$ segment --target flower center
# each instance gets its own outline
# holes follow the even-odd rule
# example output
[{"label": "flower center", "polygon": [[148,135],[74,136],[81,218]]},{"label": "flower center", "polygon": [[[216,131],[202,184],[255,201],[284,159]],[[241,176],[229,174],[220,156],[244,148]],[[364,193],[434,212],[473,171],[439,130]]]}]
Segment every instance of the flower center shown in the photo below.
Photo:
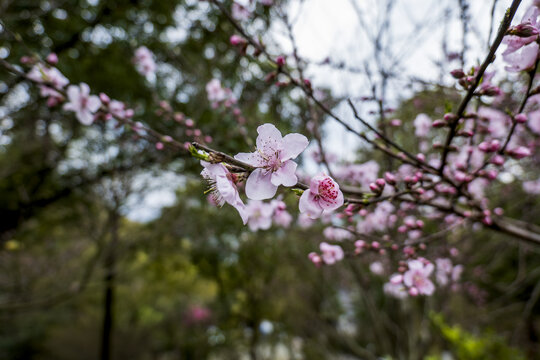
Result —
[{"label": "flower center", "polygon": [[318,194],[322,199],[330,202],[335,200],[338,196],[338,191],[335,184],[334,183],[330,178],[327,178],[322,181],[319,185],[318,190]]},{"label": "flower center", "polygon": [[274,172],[278,170],[281,166],[282,165],[281,161],[279,157],[279,152],[276,152],[276,153],[269,157],[264,160],[266,160],[266,164],[265,168],[270,171]]}]

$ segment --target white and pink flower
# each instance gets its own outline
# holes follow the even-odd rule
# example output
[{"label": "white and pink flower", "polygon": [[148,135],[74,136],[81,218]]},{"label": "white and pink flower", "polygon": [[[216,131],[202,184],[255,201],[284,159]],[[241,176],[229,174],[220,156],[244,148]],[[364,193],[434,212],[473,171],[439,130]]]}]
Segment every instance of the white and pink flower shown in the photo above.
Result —
[{"label": "white and pink flower", "polygon": [[64,110],[73,111],[80,122],[85,125],[89,125],[93,123],[94,117],[94,113],[98,110],[101,105],[101,102],[98,96],[94,95],[90,95],[90,88],[86,83],[82,83],[78,86],[74,85],[70,85],[67,90],[68,102],[63,106]]},{"label": "white and pink flower", "polygon": [[274,207],[269,203],[265,203],[261,201],[257,200],[251,200],[247,203],[246,210],[249,218],[248,221],[248,225],[251,231],[256,231],[260,229],[265,230],[269,229],[272,224],[272,216],[274,212]]},{"label": "white and pink flower", "polygon": [[306,137],[300,134],[294,133],[282,137],[281,133],[273,124],[265,124],[258,127],[257,131],[259,135],[256,141],[257,147],[257,151],[250,153],[240,153],[235,155],[235,159],[242,161],[256,168],[249,176],[246,183],[246,194],[250,199],[257,200],[262,200],[271,198],[275,195],[279,185],[288,186],[294,186],[298,180],[296,174],[297,164],[291,160],[297,157],[307,146],[309,142]]},{"label": "white and pink flower", "polygon": [[342,260],[344,257],[344,253],[342,248],[338,245],[332,245],[325,242],[322,242],[320,245],[321,257],[325,264],[330,265]]},{"label": "white and pink flower", "polygon": [[309,189],[305,190],[300,198],[299,205],[299,209],[301,213],[306,213],[311,218],[318,218],[325,212],[330,212],[342,206],[344,202],[344,197],[337,183],[331,178],[331,177],[324,175],[317,175],[311,179]]},{"label": "white and pink flower", "polygon": [[136,66],[137,71],[141,74],[147,77],[154,77],[156,70],[156,64],[154,59],[154,55],[145,45],[140,47],[135,50],[135,55],[133,60]]},{"label": "white and pink flower", "polygon": [[429,278],[434,269],[433,264],[429,263],[425,264],[419,260],[410,260],[408,263],[409,270],[404,274],[403,279],[404,284],[409,288],[409,294],[415,294],[432,295],[435,289],[433,282]]},{"label": "white and pink flower", "polygon": [[241,217],[244,224],[246,224],[248,220],[248,210],[240,197],[236,185],[237,175],[232,173],[222,164],[212,164],[205,161],[201,161],[201,164],[204,168],[201,174],[205,180],[209,183],[211,195],[214,202],[217,206],[223,206],[226,202],[236,208]]}]

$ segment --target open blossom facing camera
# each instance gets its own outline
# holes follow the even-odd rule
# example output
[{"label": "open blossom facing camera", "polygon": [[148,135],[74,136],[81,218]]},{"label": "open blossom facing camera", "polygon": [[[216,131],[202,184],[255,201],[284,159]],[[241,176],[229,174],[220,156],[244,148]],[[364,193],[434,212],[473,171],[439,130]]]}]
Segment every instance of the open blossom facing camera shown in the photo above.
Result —
[{"label": "open blossom facing camera", "polygon": [[320,245],[321,257],[325,264],[330,265],[342,260],[344,257],[344,253],[342,248],[338,245],[332,245],[325,242],[322,242]]},{"label": "open blossom facing camera", "polygon": [[305,213],[311,218],[319,218],[323,213],[323,211],[332,211],[343,205],[344,201],[343,193],[341,191],[338,184],[330,177],[326,175],[317,175],[311,179],[309,189],[305,190],[300,198],[299,205],[299,209],[301,213]]},{"label": "open blossom facing camera", "polygon": [[291,160],[297,157],[307,146],[309,142],[305,136],[295,133],[286,135],[284,138],[278,129],[272,124],[265,124],[258,127],[257,132],[259,134],[256,141],[257,149],[254,153],[240,153],[235,155],[235,159],[242,161],[256,168],[249,176],[246,183],[246,194],[250,199],[259,200],[270,199],[275,195],[279,185],[289,186],[294,186],[297,182],[296,170],[297,164]]},{"label": "open blossom facing camera", "polygon": [[68,102],[64,105],[63,109],[75,112],[76,116],[81,123],[85,125],[89,125],[93,123],[94,118],[93,114],[98,110],[101,105],[99,98],[95,95],[90,95],[90,88],[86,83],[82,83],[78,86],[74,85],[70,85],[67,90]]},{"label": "open blossom facing camera", "polygon": [[270,203],[265,203],[261,201],[257,200],[250,200],[247,205],[246,210],[248,214],[249,218],[248,225],[251,231],[256,231],[260,229],[265,230],[269,229],[272,224],[272,216],[274,212],[274,206]]},{"label": "open blossom facing camera", "polygon": [[409,288],[409,293],[412,295],[418,294],[427,295],[432,295],[435,289],[433,282],[429,278],[434,269],[434,265],[430,263],[426,264],[419,260],[410,260],[408,263],[409,270],[404,274],[403,279],[404,284]]},{"label": "open blossom facing camera", "polygon": [[239,195],[236,185],[237,175],[229,172],[227,168],[222,164],[212,164],[201,160],[201,164],[204,168],[201,174],[205,180],[209,183],[210,186],[209,191],[211,192],[214,202],[219,206],[223,206],[226,202],[236,208],[240,215],[244,224],[246,224],[248,220],[248,212]]}]

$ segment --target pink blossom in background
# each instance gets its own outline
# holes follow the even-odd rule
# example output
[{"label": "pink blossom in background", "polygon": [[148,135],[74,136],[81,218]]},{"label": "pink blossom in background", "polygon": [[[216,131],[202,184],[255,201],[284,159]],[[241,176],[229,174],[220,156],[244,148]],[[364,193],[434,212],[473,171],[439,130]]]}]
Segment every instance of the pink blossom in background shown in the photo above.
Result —
[{"label": "pink blossom in background", "polygon": [[281,133],[273,124],[265,124],[258,127],[257,131],[259,135],[256,140],[257,150],[252,153],[240,153],[235,155],[235,159],[242,161],[256,168],[249,176],[246,183],[246,195],[251,199],[256,200],[260,200],[272,198],[275,194],[279,185],[288,186],[294,186],[298,180],[296,174],[297,164],[291,160],[297,157],[307,146],[309,142],[306,137],[300,134],[294,133],[282,137]]},{"label": "pink blossom in background", "polygon": [[420,137],[424,137],[428,135],[432,127],[432,121],[429,117],[428,115],[421,113],[415,118],[414,123],[415,131],[415,135]]},{"label": "pink blossom in background", "polygon": [[433,282],[429,278],[434,269],[433,264],[429,263],[426,266],[421,260],[410,260],[407,264],[409,269],[404,275],[403,280],[404,284],[411,289],[416,289],[418,292],[418,294],[428,295],[432,295],[435,289]]},{"label": "pink blossom in background", "polygon": [[305,213],[301,213],[298,217],[297,222],[300,227],[300,228],[305,229],[311,227],[315,222],[315,220],[311,218],[306,214]]},{"label": "pink blossom in background", "polygon": [[156,64],[154,60],[154,55],[146,46],[142,46],[137,48],[135,52],[134,61],[137,71],[141,74],[145,76],[150,77],[154,76],[156,71]]},{"label": "pink blossom in background", "polygon": [[340,241],[344,240],[351,239],[353,238],[353,234],[349,231],[345,229],[333,227],[331,226],[324,229],[323,234],[328,240],[336,241]]},{"label": "pink blossom in background", "polygon": [[447,285],[449,281],[449,277],[450,277],[452,273],[453,267],[451,260],[447,258],[438,258],[435,260],[436,268],[436,272],[435,276],[436,280],[439,285],[443,286]]},{"label": "pink blossom in background", "polygon": [[39,83],[47,83],[57,90],[63,89],[69,82],[69,81],[59,70],[54,67],[50,67],[45,65],[41,63],[38,63],[28,72],[27,77],[30,79]]},{"label": "pink blossom in background", "polygon": [[369,189],[369,184],[375,182],[378,177],[378,175],[380,168],[378,163],[374,160],[370,160],[362,164],[351,164],[344,166],[338,168],[335,172],[335,176],[340,180],[348,182],[348,183],[361,185],[365,189]]},{"label": "pink blossom in background", "polygon": [[126,110],[125,105],[123,102],[116,100],[111,100],[109,103],[108,108],[110,112],[115,118],[120,119],[124,119],[126,115]]},{"label": "pink blossom in background", "polygon": [[525,192],[536,195],[540,194],[540,179],[536,179],[538,180],[530,181],[524,181],[522,185]]},{"label": "pink blossom in background", "polygon": [[325,242],[322,242],[320,245],[321,256],[325,264],[330,265],[342,260],[344,257],[344,253],[342,248],[338,245],[332,245]]},{"label": "pink blossom in background", "polygon": [[403,299],[408,297],[408,295],[406,287],[401,283],[396,283],[388,282],[383,285],[383,292],[389,296],[399,299]]},{"label": "pink blossom in background", "polygon": [[528,120],[527,124],[530,129],[535,133],[540,135],[540,110],[536,110],[529,113],[528,114]]},{"label": "pink blossom in background", "polygon": [[395,208],[390,202],[386,201],[379,203],[373,211],[366,214],[365,217],[357,222],[356,230],[360,233],[371,233],[375,231],[385,231],[389,227],[393,226],[396,222],[396,218],[394,214]]},{"label": "pink blossom in background", "polygon": [[293,218],[286,209],[286,205],[283,201],[278,199],[279,200],[272,200],[270,203],[274,210],[273,217],[273,222],[281,227],[288,228],[292,222]]},{"label": "pink blossom in background", "polygon": [[204,168],[200,175],[209,183],[211,194],[215,204],[220,207],[227,203],[234,207],[240,215],[245,226],[248,220],[248,211],[245,205],[239,195],[235,181],[235,175],[229,172],[227,168],[222,164],[212,164],[205,161],[201,161],[201,164]]},{"label": "pink blossom in background", "polygon": [[225,89],[221,86],[221,83],[219,79],[215,79],[210,80],[206,85],[206,89],[207,95],[209,101],[214,103],[218,103],[225,100],[227,97],[227,93]]},{"label": "pink blossom in background", "polygon": [[68,102],[63,105],[64,110],[73,111],[80,122],[85,125],[89,125],[93,123],[94,116],[93,115],[99,108],[101,106],[101,102],[98,96],[94,95],[90,95],[90,88],[86,83],[82,83],[78,86],[74,85],[70,85],[67,90]]},{"label": "pink blossom in background", "polygon": [[330,212],[342,206],[344,202],[344,197],[337,183],[333,179],[326,175],[317,175],[311,179],[309,189],[305,190],[300,198],[299,205],[299,209],[301,213],[305,213],[312,218],[318,218],[325,212]]},{"label": "pink blossom in background", "polygon": [[196,305],[191,307],[190,307],[186,315],[186,322],[193,324],[205,322],[210,319],[212,313],[211,312],[208,308],[202,306]]},{"label": "pink blossom in background", "polygon": [[511,119],[508,115],[501,111],[490,107],[482,106],[478,110],[477,115],[481,118],[487,120],[488,124],[488,131],[492,137],[501,139],[507,135],[508,127],[511,123]]},{"label": "pink blossom in background", "polygon": [[251,13],[247,7],[240,4],[236,2],[233,2],[231,12],[232,17],[236,20],[240,21],[244,21],[249,19],[251,15]]},{"label": "pink blossom in background", "polygon": [[384,268],[383,264],[379,261],[375,261],[370,264],[369,268],[372,273],[376,275],[380,275],[384,274]]},{"label": "pink blossom in background", "polygon": [[251,200],[247,203],[246,210],[248,217],[248,225],[251,231],[256,231],[260,229],[265,230],[269,229],[272,224],[272,217],[274,210],[273,206],[269,203],[265,203],[261,201],[257,200]]}]

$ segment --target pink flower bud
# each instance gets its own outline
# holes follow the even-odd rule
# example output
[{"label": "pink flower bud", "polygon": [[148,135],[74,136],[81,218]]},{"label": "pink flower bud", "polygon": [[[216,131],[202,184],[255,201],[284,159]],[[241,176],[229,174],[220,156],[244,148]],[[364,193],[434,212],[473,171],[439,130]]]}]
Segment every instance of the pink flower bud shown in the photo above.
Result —
[{"label": "pink flower bud", "polygon": [[379,187],[384,188],[384,187],[386,183],[384,179],[382,178],[378,178],[376,181],[376,183]]},{"label": "pink flower bud", "polygon": [[181,113],[175,113],[173,116],[174,120],[179,123],[181,123],[184,119],[184,115]]},{"label": "pink flower bud", "polygon": [[478,149],[483,152],[488,152],[490,148],[490,144],[486,142],[482,142],[478,145]]},{"label": "pink flower bud", "polygon": [[387,183],[391,185],[394,185],[396,182],[396,178],[393,174],[389,172],[385,172],[384,177]]},{"label": "pink flower bud", "polygon": [[375,249],[379,249],[380,247],[380,243],[376,241],[373,241],[371,244],[372,248]]},{"label": "pink flower bud", "polygon": [[486,177],[491,180],[493,180],[497,178],[498,172],[495,170],[490,170],[486,172]]},{"label": "pink flower bud", "polygon": [[110,97],[104,93],[103,92],[99,94],[99,97],[102,103],[106,105],[107,104],[110,102]]},{"label": "pink flower bud", "polygon": [[230,37],[230,44],[234,46],[237,46],[241,44],[245,44],[247,42],[240,36],[235,34]]},{"label": "pink flower bud", "polygon": [[125,116],[126,118],[130,118],[134,116],[134,110],[132,109],[127,109],[125,112]]},{"label": "pink flower bud", "polygon": [[408,230],[407,226],[403,225],[399,226],[397,230],[398,230],[399,233],[404,233],[408,231]]},{"label": "pink flower bud", "polygon": [[408,292],[410,296],[415,297],[419,294],[418,290],[416,289],[418,288],[412,287],[411,287]]},{"label": "pink flower bud", "polygon": [[450,113],[446,113],[443,117],[444,121],[448,122],[452,122],[456,120],[457,120],[457,116],[454,114]]},{"label": "pink flower bud", "polygon": [[520,146],[516,148],[508,151],[508,154],[514,158],[519,159],[523,159],[521,158],[527,157],[531,155],[531,151],[527,148],[522,146]]},{"label": "pink flower bud", "polygon": [[276,64],[280,67],[284,66],[286,62],[284,56],[278,56],[276,59]]},{"label": "pink flower bud", "polygon": [[498,140],[492,140],[490,144],[489,150],[492,152],[496,152],[500,147],[500,141]]},{"label": "pink flower bud", "polygon": [[188,119],[185,121],[185,125],[188,127],[193,127],[194,125],[194,121],[192,119]]},{"label": "pink flower bud", "polygon": [[482,220],[482,221],[484,224],[489,226],[493,224],[493,222],[490,216],[485,216]]},{"label": "pink flower bud", "polygon": [[521,114],[517,114],[514,118],[516,122],[522,124],[527,122],[527,115],[523,113],[519,113]]},{"label": "pink flower bud", "polygon": [[164,136],[163,136],[162,140],[165,142],[172,142],[173,140],[171,136],[166,135]]},{"label": "pink flower bud", "polygon": [[394,119],[390,121],[390,125],[394,127],[398,127],[402,125],[402,121],[399,119]]},{"label": "pink flower bud", "polygon": [[369,186],[370,190],[375,193],[379,193],[380,191],[380,189],[377,184],[374,183],[370,183]]},{"label": "pink flower bud", "polygon": [[424,160],[426,159],[424,154],[420,153],[416,155],[417,160],[418,160],[422,162],[426,161]]},{"label": "pink flower bud", "polygon": [[56,65],[58,62],[58,57],[55,53],[51,53],[46,57],[46,61],[52,65]]},{"label": "pink flower bud", "polygon": [[354,244],[356,248],[360,248],[360,249],[364,248],[366,244],[364,240],[357,240]]},{"label": "pink flower bud", "polygon": [[32,58],[28,56],[23,56],[20,58],[20,62],[23,64],[28,64],[32,62]]},{"label": "pink flower bud", "polygon": [[456,79],[460,79],[466,76],[466,75],[462,69],[455,69],[450,72],[450,74]]},{"label": "pink flower bud", "polygon": [[396,244],[392,244],[391,247],[391,248],[393,251],[397,251],[399,248],[400,247]]},{"label": "pink flower bud", "polygon": [[390,283],[397,285],[398,284],[402,283],[403,279],[403,275],[399,274],[394,274],[396,275],[392,275],[390,279]]},{"label": "pink flower bud", "polygon": [[432,124],[432,127],[436,128],[440,128],[445,126],[448,124],[444,121],[439,119],[435,120],[434,120]]},{"label": "pink flower bud", "polygon": [[157,150],[163,150],[164,146],[165,145],[161,142],[157,142],[155,146]]},{"label": "pink flower bud", "polygon": [[498,155],[493,156],[490,160],[491,163],[495,165],[500,166],[504,164],[505,160],[503,156],[496,154]]},{"label": "pink flower bud", "polygon": [[359,212],[359,215],[363,217],[365,217],[368,213],[369,212],[365,209],[361,209]]}]

